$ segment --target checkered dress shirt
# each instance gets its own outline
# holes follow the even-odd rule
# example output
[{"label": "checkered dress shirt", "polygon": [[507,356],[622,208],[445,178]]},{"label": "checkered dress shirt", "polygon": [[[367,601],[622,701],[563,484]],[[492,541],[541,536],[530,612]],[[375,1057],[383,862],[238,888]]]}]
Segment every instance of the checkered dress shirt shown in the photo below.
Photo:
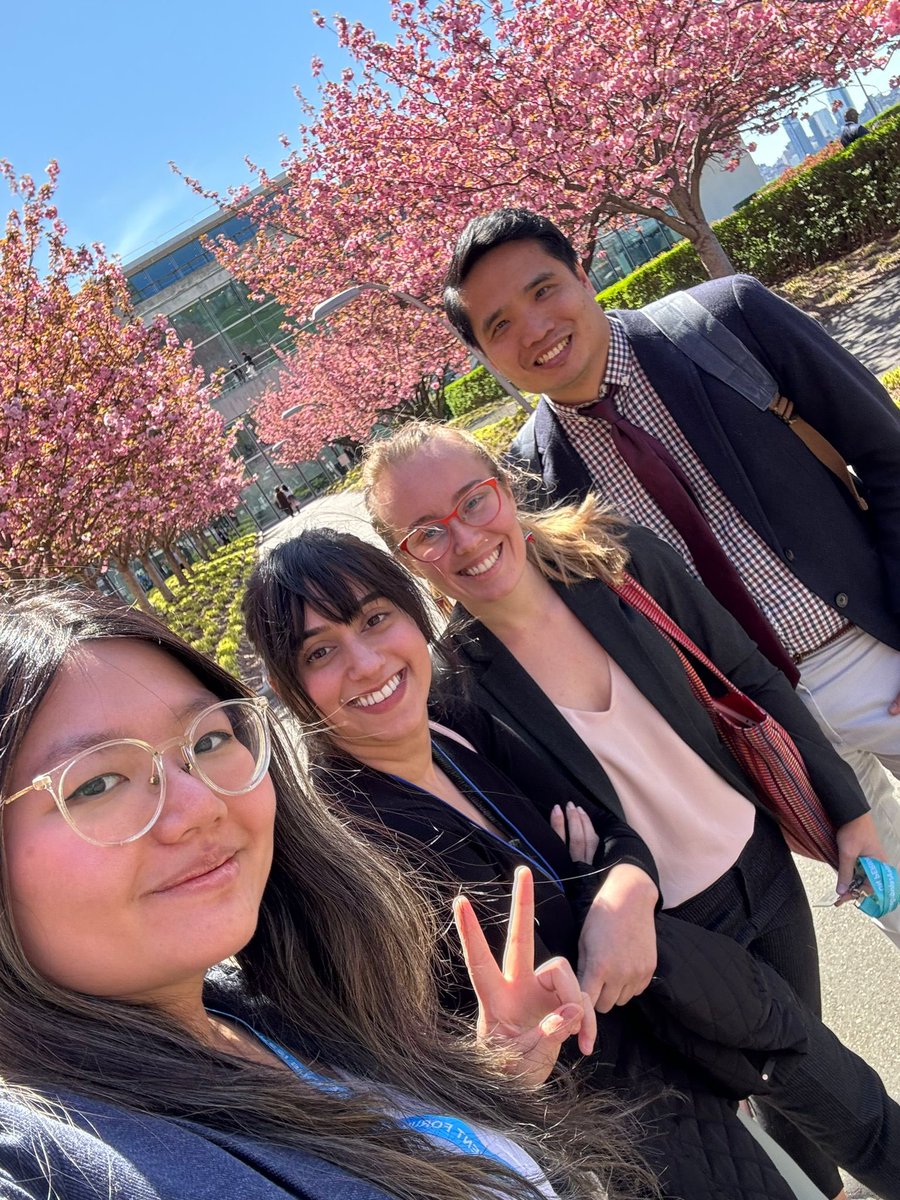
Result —
[{"label": "checkered dress shirt", "polygon": [[[655,437],[666,447],[687,475],[699,505],[719,543],[738,570],[750,594],[766,616],[790,654],[799,658],[822,646],[849,625],[844,617],[804,586],[733,505],[699,459],[643,371],[620,324],[610,316],[611,340],[600,397],[610,385],[619,385],[615,403],[621,415]],[[678,550],[694,575],[698,575],[683,538],[623,460],[613,441],[609,422],[582,414],[568,406],[554,404],[548,400],[569,440],[582,459],[600,495],[633,522],[647,527]]]}]

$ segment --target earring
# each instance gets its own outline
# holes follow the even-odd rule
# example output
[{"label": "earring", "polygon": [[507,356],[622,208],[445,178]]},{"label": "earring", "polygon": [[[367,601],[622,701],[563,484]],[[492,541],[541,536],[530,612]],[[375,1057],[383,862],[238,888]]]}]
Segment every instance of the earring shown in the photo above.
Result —
[{"label": "earring", "polygon": [[534,541],[534,535],[532,531],[527,531],[524,536],[525,543],[530,543]]}]

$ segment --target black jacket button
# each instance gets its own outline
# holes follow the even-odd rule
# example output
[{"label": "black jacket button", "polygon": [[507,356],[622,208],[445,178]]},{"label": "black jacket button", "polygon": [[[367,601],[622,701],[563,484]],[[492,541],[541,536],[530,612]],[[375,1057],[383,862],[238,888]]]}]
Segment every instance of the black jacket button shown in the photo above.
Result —
[{"label": "black jacket button", "polygon": [[795,555],[792,549],[786,548],[784,554],[785,559],[789,562],[793,562],[795,558]]},{"label": "black jacket button", "polygon": [[835,597],[835,603],[840,609],[846,608],[849,603],[849,596],[844,592],[839,592]]}]

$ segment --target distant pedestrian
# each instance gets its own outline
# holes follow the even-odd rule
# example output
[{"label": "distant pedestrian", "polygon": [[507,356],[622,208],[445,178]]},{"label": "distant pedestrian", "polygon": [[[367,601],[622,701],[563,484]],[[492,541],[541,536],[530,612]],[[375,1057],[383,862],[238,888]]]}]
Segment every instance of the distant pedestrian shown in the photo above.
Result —
[{"label": "distant pedestrian", "polygon": [[238,383],[244,383],[244,369],[235,362],[233,361],[229,363],[228,372]]},{"label": "distant pedestrian", "polygon": [[840,132],[840,140],[842,147],[846,149],[855,141],[869,133],[868,129],[864,124],[860,124],[858,111],[852,108],[848,108],[845,114],[843,126]]},{"label": "distant pedestrian", "polygon": [[254,378],[257,374],[257,370],[253,360],[249,353],[245,352],[243,354],[243,369],[245,372],[248,379]]},{"label": "distant pedestrian", "polygon": [[293,515],[294,509],[292,499],[289,495],[285,486],[282,484],[275,488],[273,499],[276,505],[287,517]]}]

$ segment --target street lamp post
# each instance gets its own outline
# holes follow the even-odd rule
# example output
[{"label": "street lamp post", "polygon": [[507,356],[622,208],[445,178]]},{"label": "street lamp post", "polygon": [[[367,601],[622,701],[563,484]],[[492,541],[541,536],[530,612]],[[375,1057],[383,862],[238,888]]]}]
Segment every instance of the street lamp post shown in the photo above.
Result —
[{"label": "street lamp post", "polygon": [[[406,292],[393,289],[385,284],[377,282],[364,282],[347,288],[316,305],[311,314],[310,321],[316,323],[326,318],[357,298],[364,291],[373,290],[392,296],[400,301],[428,314],[438,320],[456,337],[463,341],[458,332],[448,321],[422,300]],[[468,351],[518,404],[528,413],[532,412],[532,407],[521,393],[508,379],[495,369],[477,347],[470,346],[464,342]]]}]

